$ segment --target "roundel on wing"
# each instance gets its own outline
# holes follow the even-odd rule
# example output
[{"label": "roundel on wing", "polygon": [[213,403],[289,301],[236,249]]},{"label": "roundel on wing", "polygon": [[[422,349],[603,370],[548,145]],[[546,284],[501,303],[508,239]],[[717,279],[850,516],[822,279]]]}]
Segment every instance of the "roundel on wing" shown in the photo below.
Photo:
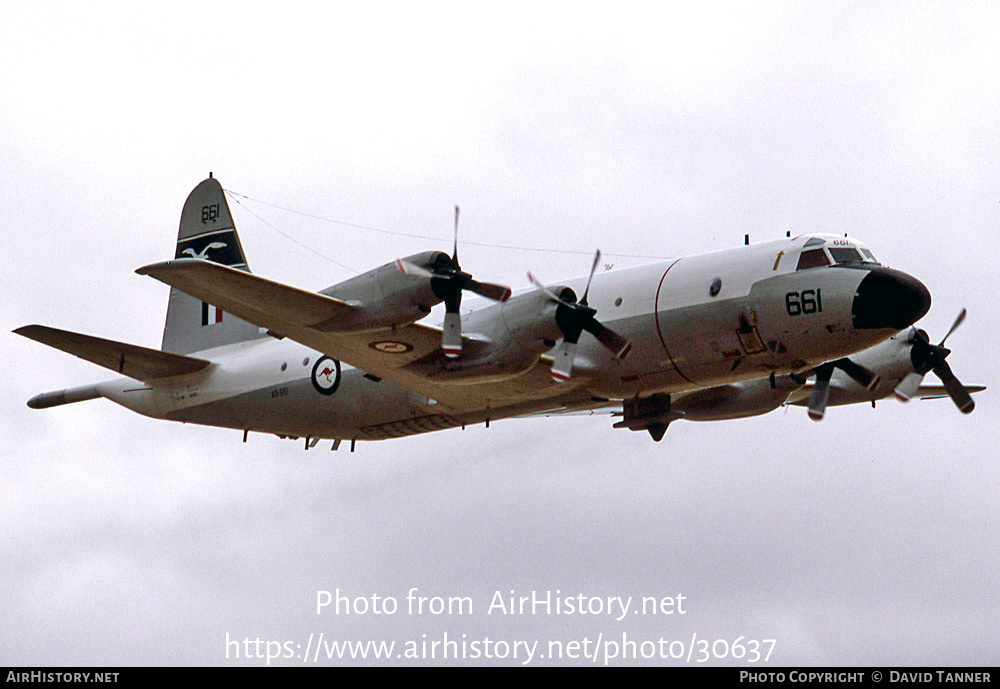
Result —
[{"label": "roundel on wing", "polygon": [[380,352],[390,354],[402,354],[413,350],[413,346],[405,342],[386,340],[388,341],[378,341],[369,344],[369,347]]},{"label": "roundel on wing", "polygon": [[341,367],[339,361],[326,356],[318,358],[312,369],[311,380],[313,387],[320,393],[324,395],[331,395],[336,391],[339,386],[341,378]]}]

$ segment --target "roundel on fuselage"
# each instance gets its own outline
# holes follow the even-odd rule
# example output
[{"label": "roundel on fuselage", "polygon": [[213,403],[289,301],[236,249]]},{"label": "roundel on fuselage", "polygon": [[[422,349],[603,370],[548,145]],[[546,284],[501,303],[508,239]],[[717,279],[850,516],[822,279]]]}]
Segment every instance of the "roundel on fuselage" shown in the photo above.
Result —
[{"label": "roundel on fuselage", "polygon": [[311,375],[311,381],[314,388],[320,393],[324,395],[331,395],[336,391],[339,386],[341,378],[341,367],[339,361],[326,356],[322,356],[316,362],[313,367]]}]

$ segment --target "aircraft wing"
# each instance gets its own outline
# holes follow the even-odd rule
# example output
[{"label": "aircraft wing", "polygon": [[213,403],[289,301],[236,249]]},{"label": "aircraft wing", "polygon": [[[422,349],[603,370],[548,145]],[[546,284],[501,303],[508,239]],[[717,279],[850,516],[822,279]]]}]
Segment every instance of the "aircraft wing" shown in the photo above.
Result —
[{"label": "aircraft wing", "polygon": [[[942,385],[921,385],[918,389],[915,397],[921,399],[929,399],[948,398],[949,394],[946,388]],[[983,391],[987,388],[981,385],[964,385],[963,387],[970,393],[975,393]]]},{"label": "aircraft wing", "polygon": [[[515,404],[531,397],[551,397],[566,396],[585,382],[585,376],[556,388],[549,375],[550,358],[542,356],[542,362],[526,373],[511,380],[479,385],[457,385],[444,383],[406,368],[411,363],[440,357],[445,362],[441,349],[441,330],[417,323],[375,330],[347,332],[336,330],[337,317],[345,317],[353,307],[346,302],[321,294],[307,291],[215,263],[197,259],[178,259],[142,267],[135,272],[148,275],[280,336],[287,337],[381,378],[427,396],[453,411],[487,407],[504,398]],[[473,352],[483,344],[477,340],[463,335],[463,350]]]},{"label": "aircraft wing", "polygon": [[352,307],[342,301],[316,293],[292,287],[219,264],[199,259],[177,259],[139,268],[136,272],[141,275],[148,275],[223,309],[259,326],[268,328],[282,336],[291,336],[287,331],[304,326],[314,326],[348,313]]},{"label": "aircraft wing", "polygon": [[[853,383],[844,384],[836,382],[831,382],[831,405],[867,402],[871,399],[863,388]],[[949,393],[943,385],[921,385],[913,396],[913,399],[930,399],[949,398]],[[813,387],[813,382],[809,381],[799,389],[791,393],[787,403],[799,406],[808,406],[809,400]],[[971,394],[984,391],[987,387],[980,385],[964,385],[965,389]],[[891,394],[887,396],[891,398]]]}]

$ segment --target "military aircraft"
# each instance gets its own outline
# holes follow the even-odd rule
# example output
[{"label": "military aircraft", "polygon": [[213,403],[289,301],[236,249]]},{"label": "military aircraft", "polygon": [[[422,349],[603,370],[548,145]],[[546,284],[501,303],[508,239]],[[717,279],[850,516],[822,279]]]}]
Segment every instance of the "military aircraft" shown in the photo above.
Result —
[{"label": "military aircraft", "polygon": [[[621,417],[613,426],[647,432],[659,442],[671,421],[728,419],[762,414],[787,404],[807,406],[811,418],[821,420],[828,405],[873,401],[895,394],[899,398],[950,396],[963,413],[973,411],[972,393],[984,388],[959,384],[945,360],[950,351],[911,326],[928,311],[932,297],[921,282],[904,272],[881,266],[868,246],[846,235],[803,235],[596,275],[599,251],[587,277],[546,285],[529,273],[533,286],[514,293],[504,285],[476,280],[459,266],[457,207],[453,252],[431,251],[401,258],[315,293],[251,274],[222,186],[211,174],[189,194],[182,211],[175,258],[136,270],[171,286],[161,349],[147,348],[38,325],[24,326],[14,332],[113,370],[118,376],[105,382],[40,394],[27,403],[36,409],[103,397],[149,417],[244,430],[303,440],[307,449],[328,438],[337,450],[343,440],[378,440],[523,416],[600,412]],[[443,301],[446,315],[440,327],[421,322]],[[461,310],[464,291],[484,297],[474,309]],[[923,386],[924,374],[934,371],[944,386]],[[945,339],[965,317],[964,309]]]}]

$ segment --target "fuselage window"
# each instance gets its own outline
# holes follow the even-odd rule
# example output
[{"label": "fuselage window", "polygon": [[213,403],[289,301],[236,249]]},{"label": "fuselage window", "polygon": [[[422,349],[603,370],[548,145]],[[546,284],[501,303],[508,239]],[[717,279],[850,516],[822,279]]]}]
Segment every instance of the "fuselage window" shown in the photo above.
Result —
[{"label": "fuselage window", "polygon": [[823,249],[804,250],[801,254],[796,270],[802,270],[816,267],[827,266],[831,264]]},{"label": "fuselage window", "polygon": [[861,254],[855,248],[830,248],[830,252],[836,264],[840,265],[847,264],[859,264],[863,262]]}]

